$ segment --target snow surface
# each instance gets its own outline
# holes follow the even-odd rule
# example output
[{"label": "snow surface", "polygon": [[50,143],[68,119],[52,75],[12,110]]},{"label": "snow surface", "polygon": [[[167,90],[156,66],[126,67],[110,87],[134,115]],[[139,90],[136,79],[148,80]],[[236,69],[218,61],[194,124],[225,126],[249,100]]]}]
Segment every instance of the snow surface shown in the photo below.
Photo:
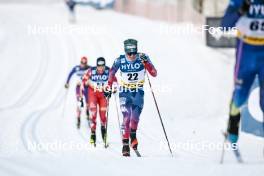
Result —
[{"label": "snow surface", "polygon": [[[81,128],[79,132],[75,126],[75,111],[76,105],[74,91],[74,84],[76,80],[72,80],[69,92],[63,88],[66,77],[72,66],[79,63],[79,58],[84,55],[88,56],[90,65],[94,65],[97,57],[104,56],[108,64],[112,65],[113,60],[123,52],[122,45],[123,40],[130,37],[137,38],[140,42],[140,50],[149,54],[158,70],[158,77],[151,80],[154,87],[163,87],[166,91],[156,91],[156,95],[168,136],[172,144],[188,142],[194,143],[209,142],[215,144],[224,142],[220,131],[226,129],[226,124],[229,100],[232,90],[232,77],[234,61],[233,57],[234,51],[213,50],[204,46],[204,41],[201,34],[180,35],[173,32],[164,32],[164,27],[175,28],[183,24],[173,25],[117,13],[110,11],[96,11],[90,8],[78,7],[78,24],[69,24],[67,11],[64,5],[9,5],[0,5],[0,98],[0,175],[108,175],[220,175],[263,175],[264,170],[263,147],[263,139],[241,133],[240,146],[246,164],[237,164],[232,152],[227,150],[224,165],[219,164],[221,150],[203,150],[173,149],[173,159],[168,151],[160,147],[165,140],[150,91],[145,92],[145,106],[142,114],[138,132],[139,148],[143,156],[137,159],[133,153],[131,158],[122,158],[121,153],[121,144],[114,98],[111,99],[109,114],[109,137],[110,147],[106,149],[99,145],[96,149],[89,146],[89,150],[51,150],[33,151],[28,148],[30,143],[71,143],[84,145],[89,143],[89,130],[83,115]],[[73,33],[65,32],[52,32],[44,34],[31,34],[34,27],[49,27],[78,30]],[[89,31],[83,32],[79,29],[87,27]],[[100,141],[100,134],[98,130],[98,137]]]}]

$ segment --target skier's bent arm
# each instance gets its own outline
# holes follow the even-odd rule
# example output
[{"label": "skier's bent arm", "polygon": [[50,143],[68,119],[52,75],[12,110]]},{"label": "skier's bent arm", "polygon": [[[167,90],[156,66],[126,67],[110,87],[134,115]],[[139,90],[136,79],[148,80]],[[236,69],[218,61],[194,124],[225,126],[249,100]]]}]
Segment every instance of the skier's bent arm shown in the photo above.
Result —
[{"label": "skier's bent arm", "polygon": [[149,73],[151,76],[156,77],[157,75],[157,71],[153,64],[152,63],[149,57],[150,56],[144,55],[146,54],[141,54],[141,56],[140,56],[145,68]]},{"label": "skier's bent arm", "polygon": [[157,71],[151,61],[149,57],[150,56],[148,56],[144,53],[139,53],[139,56],[141,61],[145,68],[150,74],[151,76],[156,77],[157,75]]},{"label": "skier's bent arm", "polygon": [[228,7],[225,13],[223,19],[222,17],[222,22],[221,26],[224,27],[228,28],[229,27],[234,27],[237,22],[241,16],[242,15],[239,11],[241,7],[243,4],[244,0],[230,0],[229,6]]},{"label": "skier's bent arm", "polygon": [[118,89],[118,82],[116,77],[115,74],[112,80],[111,91],[114,93],[116,93]]},{"label": "skier's bent arm", "polygon": [[[83,76],[82,80],[81,89],[82,90],[84,90],[85,87],[88,86],[88,82],[90,78],[91,73],[91,69],[89,68],[85,74]],[[81,97],[83,97],[82,92],[81,90],[81,92]]]},{"label": "skier's bent arm", "polygon": [[121,59],[117,58],[114,63],[110,70],[108,83],[109,87],[112,87],[113,82],[117,82],[116,76],[115,75],[118,70],[119,70],[120,64],[120,60]]},{"label": "skier's bent arm", "polygon": [[153,64],[150,62],[146,62],[145,65],[146,70],[150,73],[151,76],[156,77],[157,75],[157,71]]},{"label": "skier's bent arm", "polygon": [[71,78],[76,71],[76,67],[74,67],[69,74],[67,78],[66,84],[69,84]]},{"label": "skier's bent arm", "polygon": [[89,81],[91,74],[92,70],[91,72],[91,68],[90,67],[84,75],[82,79],[82,83],[83,87],[86,86],[88,86]]}]

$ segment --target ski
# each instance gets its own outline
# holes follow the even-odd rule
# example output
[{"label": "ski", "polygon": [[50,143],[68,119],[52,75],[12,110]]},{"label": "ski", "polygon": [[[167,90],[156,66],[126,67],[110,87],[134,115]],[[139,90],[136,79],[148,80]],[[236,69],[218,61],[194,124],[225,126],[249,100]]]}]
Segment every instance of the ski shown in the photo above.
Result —
[{"label": "ski", "polygon": [[[232,149],[233,152],[236,158],[238,163],[243,163],[243,159],[242,159],[240,150],[237,148],[236,149]],[[228,141],[227,137],[227,133],[222,131],[221,130],[223,137],[224,135],[225,141],[225,142]]]},{"label": "ski", "polygon": [[243,162],[240,151],[238,150],[240,149],[235,149],[237,150],[233,150],[234,153],[236,157],[238,162],[240,163],[244,163]]},{"label": "ski", "polygon": [[141,157],[141,155],[137,149],[133,149],[137,157]]},{"label": "ski", "polygon": [[109,143],[104,143],[104,148],[108,148],[109,147]]}]

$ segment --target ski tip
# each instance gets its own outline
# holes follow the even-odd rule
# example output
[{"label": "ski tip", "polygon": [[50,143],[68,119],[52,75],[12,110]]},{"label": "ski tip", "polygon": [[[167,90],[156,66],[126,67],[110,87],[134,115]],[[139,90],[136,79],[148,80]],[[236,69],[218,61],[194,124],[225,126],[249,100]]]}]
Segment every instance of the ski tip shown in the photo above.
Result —
[{"label": "ski tip", "polygon": [[237,157],[237,161],[239,164],[243,164],[244,162],[242,158],[240,156],[238,159]]}]

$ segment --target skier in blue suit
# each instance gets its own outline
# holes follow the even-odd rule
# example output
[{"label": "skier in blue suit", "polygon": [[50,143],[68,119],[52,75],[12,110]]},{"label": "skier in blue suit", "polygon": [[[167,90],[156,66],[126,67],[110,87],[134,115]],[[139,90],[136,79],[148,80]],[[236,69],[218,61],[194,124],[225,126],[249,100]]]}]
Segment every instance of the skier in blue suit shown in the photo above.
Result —
[{"label": "skier in blue suit", "polygon": [[[128,39],[124,41],[124,46],[125,54],[119,56],[115,61],[111,69],[109,76],[109,87],[111,87],[117,72],[119,69],[120,79],[120,87],[119,92],[120,106],[123,116],[122,133],[122,139],[123,145],[122,152],[123,156],[130,156],[130,147],[137,151],[138,143],[137,137],[136,137],[138,125],[140,120],[140,116],[143,109],[144,103],[144,90],[145,76],[148,72],[151,76],[156,77],[157,75],[157,71],[150,59],[146,54],[138,52],[137,40],[133,39]],[[111,96],[111,92],[105,92],[105,96],[107,97]],[[130,146],[128,145],[130,140]]]},{"label": "skier in blue suit", "polygon": [[[65,84],[65,88],[67,89],[69,88],[69,84],[71,79],[74,74],[78,77],[78,79],[76,87],[76,98],[78,103],[77,110],[77,126],[78,130],[80,128],[81,118],[81,110],[83,107],[84,106],[83,97],[82,95],[84,95],[86,106],[86,113],[88,122],[89,124],[89,116],[88,99],[88,95],[87,91],[88,91],[87,87],[84,87],[84,89],[81,88],[82,79],[85,73],[90,67],[88,64],[88,60],[85,56],[81,58],[80,65],[74,66],[68,76]],[[81,92],[82,91],[84,92]]]},{"label": "skier in blue suit", "polygon": [[263,112],[264,112],[264,0],[230,0],[230,3],[223,18],[222,23],[222,27],[228,28],[229,27],[236,27],[238,32],[237,33],[236,59],[234,79],[235,86],[230,106],[229,120],[227,132],[227,138],[232,144],[236,144],[238,140],[239,132],[239,128],[241,107],[247,100],[249,96],[250,89],[254,81],[256,76],[258,76],[259,83],[260,87],[260,105]]}]

